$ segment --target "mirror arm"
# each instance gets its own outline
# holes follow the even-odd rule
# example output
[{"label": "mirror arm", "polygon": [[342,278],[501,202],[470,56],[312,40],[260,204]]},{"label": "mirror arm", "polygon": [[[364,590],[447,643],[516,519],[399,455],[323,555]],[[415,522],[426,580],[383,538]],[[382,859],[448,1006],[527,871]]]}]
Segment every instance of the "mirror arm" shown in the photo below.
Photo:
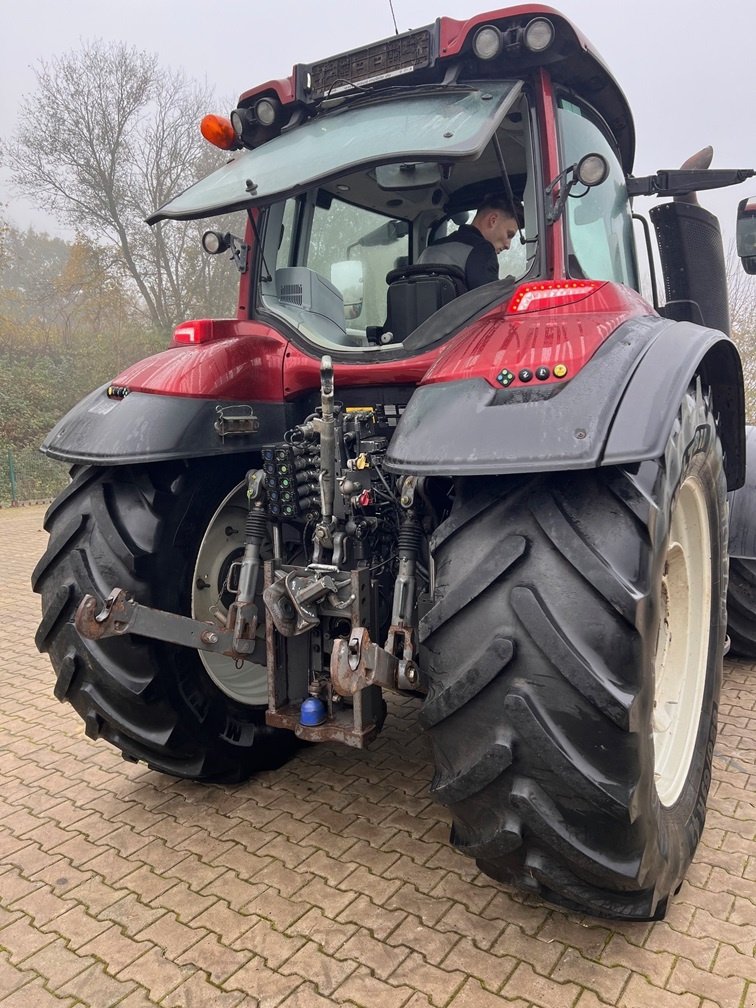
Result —
[{"label": "mirror arm", "polygon": [[659,170],[653,175],[635,178],[631,176],[627,178],[628,197],[641,196],[677,196],[700,190],[721,188],[739,184],[756,175],[756,171],[752,169],[719,169],[697,170],[675,169],[677,170]]},{"label": "mirror arm", "polygon": [[553,224],[558,220],[562,213],[571,189],[574,184],[574,177],[568,182],[568,176],[573,175],[576,165],[572,165],[561,172],[547,187],[545,192],[547,200],[547,224]]}]

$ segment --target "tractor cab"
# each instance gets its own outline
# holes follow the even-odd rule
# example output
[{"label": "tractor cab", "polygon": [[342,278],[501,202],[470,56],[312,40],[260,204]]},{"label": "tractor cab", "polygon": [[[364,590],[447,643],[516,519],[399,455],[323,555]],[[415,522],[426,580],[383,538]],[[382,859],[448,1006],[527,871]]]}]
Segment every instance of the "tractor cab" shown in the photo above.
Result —
[{"label": "tractor cab", "polygon": [[[246,315],[268,321],[307,351],[354,359],[400,358],[445,340],[467,322],[513,295],[519,283],[548,280],[559,284],[588,277],[638,287],[626,178],[632,163],[632,124],[622,93],[568,21],[549,9],[533,5],[482,15],[465,23],[443,18],[431,26],[315,65],[297,66],[289,80],[271,82],[243,95],[229,120],[207,117],[204,132],[232,152],[228,164],[161,207],[149,221],[204,217],[244,209],[250,217],[236,243],[245,253],[241,300]],[[422,251],[472,218],[483,197],[498,194],[516,207],[521,226],[509,249],[499,255],[499,280],[472,291]],[[591,101],[580,98],[574,85],[593,68]],[[599,168],[598,176],[577,178],[576,168],[588,155]],[[209,243],[219,252],[229,245],[221,233]]]}]

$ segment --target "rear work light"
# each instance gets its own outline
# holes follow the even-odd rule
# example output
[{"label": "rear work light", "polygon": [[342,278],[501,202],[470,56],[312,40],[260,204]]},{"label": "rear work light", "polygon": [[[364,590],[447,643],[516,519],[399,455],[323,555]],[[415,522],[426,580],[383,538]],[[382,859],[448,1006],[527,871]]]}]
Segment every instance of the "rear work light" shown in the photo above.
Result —
[{"label": "rear work light", "polygon": [[550,47],[554,40],[555,36],[555,30],[553,25],[548,19],[542,18],[536,18],[529,22],[523,33],[523,39],[525,47],[534,53],[539,53],[543,52]]}]

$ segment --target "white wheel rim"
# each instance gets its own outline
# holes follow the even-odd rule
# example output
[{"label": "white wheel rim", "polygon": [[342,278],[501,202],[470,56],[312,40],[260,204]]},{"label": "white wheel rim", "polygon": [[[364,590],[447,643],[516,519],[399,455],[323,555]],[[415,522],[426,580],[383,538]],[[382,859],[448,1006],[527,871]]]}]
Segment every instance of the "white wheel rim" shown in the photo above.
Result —
[{"label": "white wheel rim", "polygon": [[655,667],[653,738],[655,758],[655,783],[660,802],[666,807],[673,806],[680,796],[689,772],[695,748],[707,675],[712,595],[711,572],[711,538],[704,490],[698,479],[688,478],[681,486],[673,513],[661,592],[661,607]]},{"label": "white wheel rim", "polygon": [[[200,544],[192,582],[192,617],[204,621],[213,621],[212,606],[224,615],[228,612],[220,599],[224,569],[231,554],[243,548],[245,519],[247,515],[246,484],[241,483],[223,500],[213,516]],[[200,659],[212,681],[229,697],[245,705],[261,706],[267,704],[267,674],[265,667],[246,661],[238,668],[233,660],[223,655],[210,652],[198,651]]]}]

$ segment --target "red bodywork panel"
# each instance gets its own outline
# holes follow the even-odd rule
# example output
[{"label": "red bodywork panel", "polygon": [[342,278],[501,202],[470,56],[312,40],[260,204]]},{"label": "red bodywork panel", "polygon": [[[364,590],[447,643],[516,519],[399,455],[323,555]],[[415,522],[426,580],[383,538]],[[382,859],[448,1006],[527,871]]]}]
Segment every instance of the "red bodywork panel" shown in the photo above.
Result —
[{"label": "red bodywork panel", "polygon": [[[568,304],[521,312],[510,311],[510,307],[517,299],[517,294],[509,301],[497,306],[479,319],[443,348],[442,353],[424,377],[422,385],[474,378],[483,378],[494,387],[534,387],[568,380],[581,370],[605,340],[627,319],[656,313],[638,293],[619,284],[606,282],[592,293]],[[519,376],[525,370],[531,376],[523,381]],[[544,369],[544,378],[539,378],[538,369]]]},{"label": "red bodywork panel", "polygon": [[[131,365],[115,378],[112,384],[147,393],[244,401],[280,402],[319,387],[320,358],[304,352],[270,327],[258,322],[228,319],[207,321],[213,336],[206,342],[176,346]],[[338,387],[408,384],[417,385],[441,351],[437,350],[403,361],[381,361],[371,364],[334,363],[334,375]],[[186,323],[176,331],[190,327]]]},{"label": "red bodywork panel", "polygon": [[[429,368],[441,352],[436,349],[431,352],[407,359],[358,364],[334,362],[334,376],[335,388],[398,385],[418,385]],[[284,396],[290,398],[304,391],[319,387],[319,359],[309,356],[291,344],[287,350],[284,377]]]},{"label": "red bodywork panel", "polygon": [[239,98],[239,103],[249,102],[254,97],[262,97],[267,94],[273,94],[280,100],[283,105],[293,102],[296,98],[295,91],[294,73],[290,77],[281,79],[271,80],[250,89],[242,93]]},{"label": "red bodywork panel", "polygon": [[259,322],[238,320],[213,320],[214,337],[212,341],[195,345],[177,346],[140,361],[127,368],[114,380],[114,384],[124,386],[134,391],[193,397],[280,402],[282,398],[282,372],[287,340],[270,327]]},{"label": "red bodywork panel", "polygon": [[[481,376],[495,387],[532,387],[573,378],[621,323],[632,317],[655,314],[638,293],[615,283],[603,283],[588,295],[570,303],[523,311],[510,308],[518,302],[518,294],[485,314],[442,346],[412,358],[364,363],[334,362],[334,376],[337,388],[440,383]],[[211,325],[212,339],[201,344],[177,346],[132,365],[115,378],[112,384],[147,393],[244,401],[279,402],[319,387],[319,357],[306,353],[270,327],[256,322],[236,320],[214,320]],[[532,375],[525,381],[518,376],[526,368]],[[545,378],[538,375],[538,368],[549,369]]]}]

